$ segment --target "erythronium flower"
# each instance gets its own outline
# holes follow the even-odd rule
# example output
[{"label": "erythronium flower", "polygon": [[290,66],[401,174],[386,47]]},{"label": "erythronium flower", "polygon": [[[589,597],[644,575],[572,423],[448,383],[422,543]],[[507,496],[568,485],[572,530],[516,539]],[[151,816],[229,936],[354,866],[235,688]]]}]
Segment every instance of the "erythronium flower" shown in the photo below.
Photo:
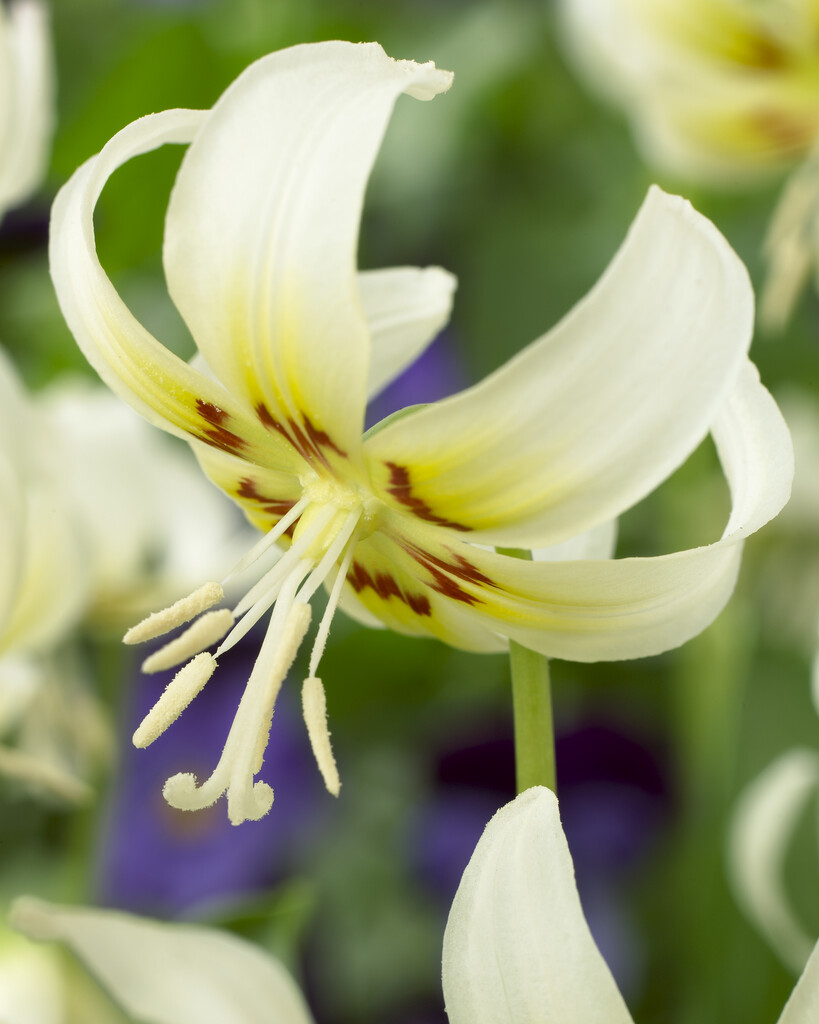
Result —
[{"label": "erythronium flower", "polygon": [[639,144],[649,160],[675,175],[730,186],[746,184],[789,168],[806,157],[787,184],[771,224],[764,251],[770,268],[760,308],[764,324],[781,329],[819,256],[819,8],[813,0],[762,0],[753,4],[734,0],[562,0],[561,6],[568,44],[582,69],[607,99],[613,98],[630,115]]},{"label": "erythronium flower", "polygon": [[51,50],[47,8],[40,0],[13,0],[8,4],[0,5],[0,217],[9,208],[23,201],[40,183],[46,166],[54,123],[54,58]]},{"label": "erythronium flower", "polygon": [[[634,1024],[630,1014],[586,925],[574,880],[573,868],[553,792],[536,786],[502,808],[489,823],[465,871],[450,913],[443,946],[443,990],[450,1024]],[[312,1018],[296,985],[277,962],[243,940],[202,927],[162,924],[108,911],[53,906],[25,897],[13,906],[12,923],[33,938],[63,941],[92,970],[129,1014],[151,1024],[260,1024],[273,1019],[279,1024],[311,1024]],[[818,943],[779,1020],[779,1024],[815,1024],[819,1010],[819,947]]]},{"label": "erythronium flower", "polygon": [[[356,618],[477,651],[502,651],[510,638],[547,655],[585,661],[630,658],[662,652],[687,640],[712,621],[733,590],[743,538],[774,516],[787,498],[792,470],[788,430],[746,356],[752,329],[752,295],[745,270],[719,233],[683,201],[652,190],[617,257],[592,293],[555,328],[475,388],[385,422],[362,437],[366,401],[426,346],[448,315],[454,282],[444,271],[403,268],[356,273],[356,246],[365,184],[394,102],[402,92],[426,100],[450,87],[451,75],[427,64],[391,60],[378,45],[334,42],[295,47],[263,58],[242,74],[210,111],[168,111],[133,122],[76,172],[54,204],[51,239],[52,274],[65,318],[102,379],[154,423],[189,440],[208,475],[239,502],[265,536],[237,569],[244,571],[283,539],[290,547],[232,610],[210,611],[148,664],[151,669],[187,661],[134,736],[146,746],[176,718],[213,673],[218,658],[273,606],[268,630],[218,766],[201,785],[188,773],[167,780],[167,801],[183,810],[207,807],[226,792],[231,821],[259,818],[272,806],[271,787],[253,781],[262,759],[275,697],[310,624],[309,598],[326,581],[331,595],[314,643],[303,695],[307,725],[328,789],[339,791],[317,668],[338,602]],[[99,265],[94,245],[93,208],[107,178],[122,162],[166,142],[188,142],[166,219],[164,258],[170,293],[190,328],[209,372],[179,360],[133,318]],[[528,562],[496,553],[485,546],[547,548],[607,523],[654,488],[686,458],[712,428],[735,502],[726,532],[715,544],[658,558]],[[222,586],[210,583],[130,631],[128,643],[158,636],[218,603]],[[215,654],[199,653],[226,634]]]}]

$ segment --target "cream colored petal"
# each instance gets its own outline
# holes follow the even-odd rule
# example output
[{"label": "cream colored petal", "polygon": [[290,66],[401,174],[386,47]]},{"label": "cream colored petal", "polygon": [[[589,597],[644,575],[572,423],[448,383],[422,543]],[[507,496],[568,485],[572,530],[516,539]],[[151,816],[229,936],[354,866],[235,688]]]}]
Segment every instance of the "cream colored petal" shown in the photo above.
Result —
[{"label": "cream colored petal", "polygon": [[819,1018],[819,943],[817,943],[809,959],[777,1024],[814,1024]]},{"label": "cream colored petal", "polygon": [[451,909],[444,938],[443,961],[444,998],[450,1024],[634,1024],[613,979],[590,934],[577,893],[572,862],[560,822],[556,797],[548,790],[538,787],[528,790],[500,810],[489,823],[465,871]]},{"label": "cream colored petal", "polygon": [[159,343],[130,313],[102,269],[95,248],[93,210],[106,181],[117,168],[134,157],[168,143],[187,143],[197,134],[208,115],[202,111],[174,110],[141,118],[118,133],[99,154],[79,168],[58,195],[53,207],[50,236],[51,273],[63,315],[86,357],[108,386],[153,424],[185,438],[194,437],[214,447],[239,454],[247,461],[289,469],[302,463],[285,439],[268,429],[221,386],[195,370]]},{"label": "cream colored petal", "polygon": [[[438,601],[454,606],[473,631],[459,641],[448,633],[447,642],[474,649],[476,626],[489,635],[501,634],[549,656],[579,661],[617,660],[653,655],[680,645],[706,627],[721,610],[733,590],[741,556],[742,540],[774,516],[788,498],[793,467],[789,433],[774,401],[761,384],[754,366],[747,361],[713,431],[732,495],[732,510],[723,538],[712,544],[659,557],[572,561],[526,561],[496,553],[458,540],[456,535],[406,515],[386,521],[381,532],[392,539],[388,559],[416,578],[415,589],[420,596],[432,591]],[[380,614],[364,588],[359,595],[373,614]],[[439,622],[435,614],[422,625],[429,631]]]},{"label": "cream colored petal", "polygon": [[813,948],[815,937],[809,935],[786,893],[784,881],[785,858],[798,818],[812,797],[815,803],[819,794],[819,754],[810,750],[793,750],[774,762],[741,793],[735,810],[730,834],[729,859],[730,876],[738,903],[785,964],[796,973],[802,970]]},{"label": "cream colored petal", "polygon": [[533,559],[539,561],[561,561],[595,559],[608,559],[613,557],[617,542],[618,528],[618,520],[611,520],[559,544],[548,548],[539,548],[532,551]]},{"label": "cream colored petal", "polygon": [[12,904],[11,924],[32,939],[63,942],[93,972],[128,1014],[147,1024],[286,1024],[311,1024],[312,1018],[295,983],[279,962],[256,946],[234,935],[202,926],[162,923],[113,911],[54,905],[24,896]]},{"label": "cream colored petal", "polygon": [[55,118],[54,59],[51,46],[47,5],[36,0],[13,0],[0,11],[0,154],[0,213],[26,199],[39,185],[45,174]]},{"label": "cream colored petal", "polygon": [[745,268],[716,229],[682,200],[652,188],[621,249],[595,288],[559,325],[474,388],[399,419],[368,438],[366,449],[375,486],[393,507],[409,509],[421,518],[462,532],[468,539],[497,546],[534,548],[550,546],[611,519],[646,495],[682,462],[706,434],[745,357],[752,333],[753,296]]},{"label": "cream colored petal", "polygon": [[449,87],[451,75],[433,66],[389,59],[379,45],[324,42],[279,50],[250,66],[217,101],[200,134],[185,155],[176,181],[166,221],[164,260],[170,292],[208,363],[225,385],[283,430],[312,458],[333,460],[344,455],[357,460],[366,401],[370,341],[356,277],[358,233],[365,187],[394,103],[402,92],[426,100]]},{"label": "cream colored petal", "polygon": [[426,269],[404,268],[362,272],[358,278],[359,290],[371,337],[371,348],[368,383],[368,397],[372,398],[390,383],[422,353],[449,320],[457,279],[441,268],[431,267]]}]

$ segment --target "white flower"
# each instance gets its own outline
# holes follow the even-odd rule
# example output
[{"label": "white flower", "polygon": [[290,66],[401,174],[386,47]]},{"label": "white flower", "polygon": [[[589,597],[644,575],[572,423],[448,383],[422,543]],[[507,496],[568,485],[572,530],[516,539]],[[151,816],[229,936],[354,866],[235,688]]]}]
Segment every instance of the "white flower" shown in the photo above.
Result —
[{"label": "white flower", "polygon": [[[652,189],[618,255],[594,290],[561,323],[476,387],[426,408],[405,411],[362,435],[366,401],[423,349],[448,316],[454,281],[440,268],[356,272],[358,230],[366,181],[394,103],[401,92],[426,100],[449,88],[451,75],[427,64],[391,60],[378,45],[333,42],[295,47],[263,58],[244,72],[210,111],[168,111],[133,122],[74,174],[55,202],[51,239],[52,274],[64,315],[84,352],[106,383],[152,422],[189,440],[207,474],[238,502],[266,536],[238,567],[245,570],[282,539],[291,546],[231,610],[210,611],[151,661],[154,668],[186,663],[134,736],[138,746],[152,742],[208,682],[218,657],[273,607],[268,631],[216,771],[200,785],[190,773],[167,780],[165,798],[180,809],[205,808],[226,792],[232,822],[261,817],[272,804],[271,788],[253,780],[261,764],[275,698],[310,624],[310,597],[325,582],[331,593],[316,636],[303,695],[308,728],[326,783],[336,793],[340,784],[327,733],[324,689],[316,674],[336,605],[366,622],[480,651],[503,650],[508,638],[550,656],[586,661],[641,657],[677,646],[704,628],[722,608],[734,585],[744,538],[777,513],[787,498],[792,470],[789,435],[746,355],[752,333],[753,299],[745,269],[717,231],[684,202]],[[94,247],[93,209],[107,178],[125,161],[167,142],[188,142],[166,218],[164,260],[169,289],[213,375],[181,361],[134,319],[103,272]],[[486,549],[492,547],[549,548],[609,522],[652,490],[713,430],[735,505],[721,541],[659,558],[528,562]],[[130,631],[128,643],[157,636],[211,608],[222,596],[221,584],[210,583]],[[200,652],[227,633],[215,655]]]},{"label": "white flower", "polygon": [[0,6],[0,217],[11,207],[25,200],[39,185],[46,169],[54,123],[54,60],[51,48],[47,7],[39,0],[13,0]]},{"label": "white flower", "polygon": [[[551,792],[537,786],[501,809],[488,825],[464,873],[449,916],[443,947],[443,990],[450,1024],[635,1024],[587,927],[575,884],[573,866],[559,818],[557,800]],[[129,1014],[153,1024],[262,1024],[311,1024],[312,1018],[294,982],[276,961],[245,941],[203,927],[161,924],[110,911],[53,906],[25,897],[12,908],[12,923],[31,937],[65,942],[100,979]],[[777,1024],[815,1024],[819,1014],[819,948],[817,944]]]}]

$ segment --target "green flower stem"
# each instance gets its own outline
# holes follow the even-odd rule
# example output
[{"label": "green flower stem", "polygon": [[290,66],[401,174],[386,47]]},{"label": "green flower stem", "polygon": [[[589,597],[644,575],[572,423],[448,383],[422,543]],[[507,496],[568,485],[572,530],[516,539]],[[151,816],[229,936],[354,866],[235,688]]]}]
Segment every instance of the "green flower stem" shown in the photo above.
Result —
[{"label": "green flower stem", "polygon": [[[556,793],[556,771],[549,663],[546,657],[510,640],[510,662],[512,687],[517,793],[541,784]],[[515,549],[499,549],[499,553],[531,560],[531,553]]]}]

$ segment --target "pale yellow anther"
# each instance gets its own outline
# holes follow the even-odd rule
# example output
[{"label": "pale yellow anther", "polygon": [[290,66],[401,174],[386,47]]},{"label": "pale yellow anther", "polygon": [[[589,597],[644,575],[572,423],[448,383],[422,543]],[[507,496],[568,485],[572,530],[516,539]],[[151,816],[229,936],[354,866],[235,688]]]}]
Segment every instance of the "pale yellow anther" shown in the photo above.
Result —
[{"label": "pale yellow anther", "polygon": [[219,609],[208,612],[195,621],[185,632],[148,657],[142,664],[142,671],[149,674],[165,670],[184,662],[221,639],[234,624],[234,618],[230,609]]},{"label": "pale yellow anther", "polygon": [[133,735],[133,744],[138,747],[147,747],[172,724],[198,694],[215,671],[218,663],[210,653],[201,653],[182,668],[169,683],[156,703],[143,720]]},{"label": "pale yellow anther", "polygon": [[195,617],[223,599],[224,593],[221,584],[214,582],[207,582],[192,593],[176,602],[168,608],[152,614],[129,630],[122,639],[125,644],[136,644],[158,637]]},{"label": "pale yellow anther", "polygon": [[338,796],[341,783],[331,745],[327,720],[326,697],[322,682],[319,678],[312,676],[304,680],[302,692],[303,714],[314,755],[328,791],[334,796]]}]

